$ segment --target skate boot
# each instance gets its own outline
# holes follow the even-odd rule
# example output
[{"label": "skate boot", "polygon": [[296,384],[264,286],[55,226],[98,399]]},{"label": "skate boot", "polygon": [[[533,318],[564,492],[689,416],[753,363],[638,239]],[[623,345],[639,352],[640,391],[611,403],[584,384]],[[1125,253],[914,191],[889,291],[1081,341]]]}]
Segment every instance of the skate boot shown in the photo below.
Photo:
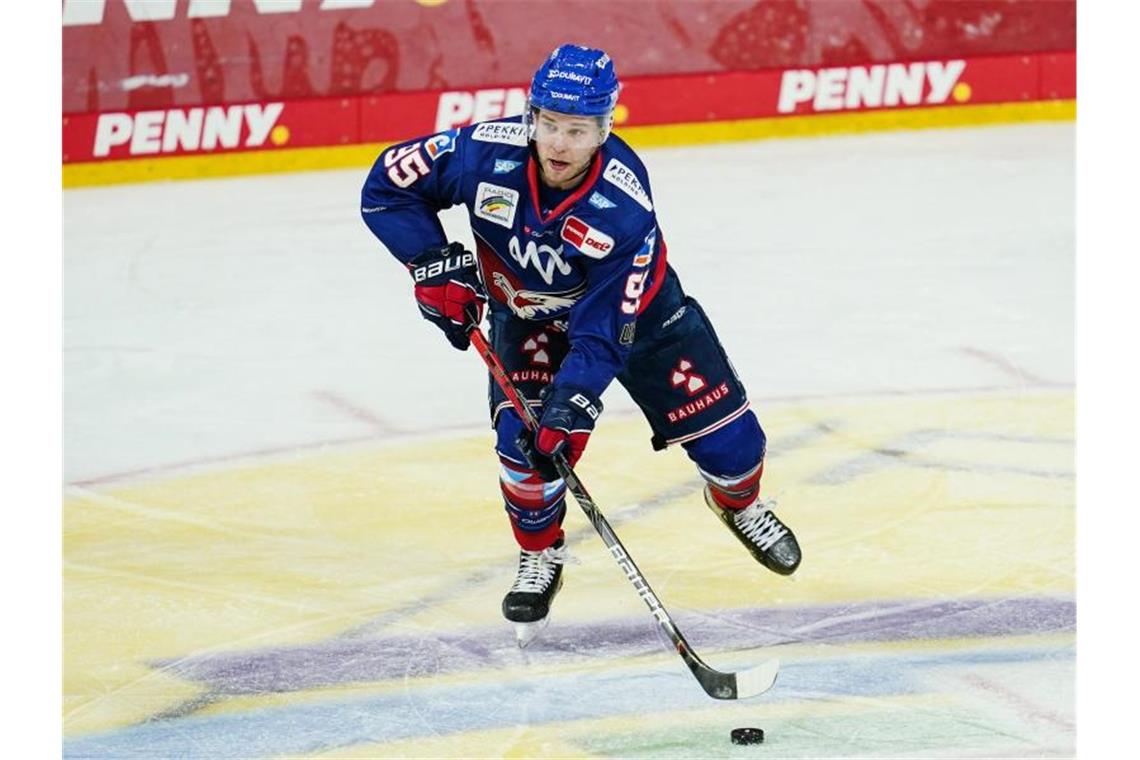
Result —
[{"label": "skate boot", "polygon": [[739,510],[724,509],[716,503],[707,485],[704,492],[706,504],[745,546],[757,561],[772,571],[782,575],[791,575],[799,566],[801,559],[800,547],[792,531],[776,517],[772,511],[775,501],[763,501],[758,499],[748,506]]},{"label": "skate boot", "polygon": [[515,583],[503,599],[502,608],[504,617],[515,625],[515,631],[519,648],[526,647],[549,622],[550,605],[562,584],[562,565],[571,559],[564,545],[564,539],[559,538],[552,547],[539,551],[520,550],[519,566]]}]

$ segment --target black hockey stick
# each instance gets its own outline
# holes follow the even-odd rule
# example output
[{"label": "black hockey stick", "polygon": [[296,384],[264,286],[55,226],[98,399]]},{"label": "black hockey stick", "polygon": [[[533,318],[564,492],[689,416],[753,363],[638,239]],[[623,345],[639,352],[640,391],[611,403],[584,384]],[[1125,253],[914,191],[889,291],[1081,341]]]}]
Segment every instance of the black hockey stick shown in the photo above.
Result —
[{"label": "black hockey stick", "polygon": [[[582,484],[562,454],[557,454],[553,461],[558,472],[608,549],[666,634],[678,653],[708,695],[717,699],[737,699],[755,696],[766,691],[774,684],[780,663],[774,659],[739,673],[726,673],[711,668],[694,652]],[[538,422],[533,412],[514,386],[497,355],[487,341],[481,329],[476,325],[469,332],[470,340],[487,366],[493,378],[507,397],[529,430],[537,432]]]}]

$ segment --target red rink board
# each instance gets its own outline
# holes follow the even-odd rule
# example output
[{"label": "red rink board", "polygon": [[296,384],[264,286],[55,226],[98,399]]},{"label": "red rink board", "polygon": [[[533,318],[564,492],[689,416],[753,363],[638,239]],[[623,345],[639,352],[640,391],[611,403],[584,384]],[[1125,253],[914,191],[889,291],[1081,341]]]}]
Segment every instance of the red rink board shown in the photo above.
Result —
[{"label": "red rink board", "polygon": [[[785,116],[1069,99],[1076,98],[1075,52],[959,59],[906,61],[848,66],[628,78],[620,99],[619,126],[640,126],[781,117]],[[64,163],[178,155],[186,155],[399,141],[480,120],[520,112],[526,85],[521,83],[470,90],[431,91],[316,99],[263,101],[225,105],[178,107],[75,115],[63,117]]]}]

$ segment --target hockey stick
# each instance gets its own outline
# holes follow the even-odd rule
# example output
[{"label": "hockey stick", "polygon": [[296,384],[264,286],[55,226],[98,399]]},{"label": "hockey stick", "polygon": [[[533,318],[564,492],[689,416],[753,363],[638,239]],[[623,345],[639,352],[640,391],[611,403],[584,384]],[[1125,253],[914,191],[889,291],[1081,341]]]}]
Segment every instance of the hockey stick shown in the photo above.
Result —
[{"label": "hockey stick", "polygon": [[[644,577],[639,569],[562,454],[557,454],[553,459],[556,469],[608,549],[664,631],[685,663],[709,696],[726,700],[752,697],[767,691],[774,683],[778,672],[779,660],[772,659],[750,669],[736,673],[721,672],[709,667],[692,649]],[[514,386],[501,362],[479,327],[475,326],[469,332],[470,340],[487,366],[492,377],[502,390],[529,430],[537,432],[538,422],[533,412]]]}]

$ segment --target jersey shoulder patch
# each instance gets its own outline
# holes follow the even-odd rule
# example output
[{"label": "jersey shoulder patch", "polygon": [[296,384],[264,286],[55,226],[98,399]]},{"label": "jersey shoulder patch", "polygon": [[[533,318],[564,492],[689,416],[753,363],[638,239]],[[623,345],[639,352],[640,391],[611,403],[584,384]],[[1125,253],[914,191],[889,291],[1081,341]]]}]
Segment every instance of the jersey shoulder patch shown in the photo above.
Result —
[{"label": "jersey shoulder patch", "polygon": [[523,124],[515,122],[484,122],[475,126],[471,134],[471,139],[482,142],[499,143],[522,147],[526,147],[528,143],[527,134],[527,129]]},{"label": "jersey shoulder patch", "polygon": [[604,169],[603,178],[628,195],[647,211],[652,211],[653,207],[648,194],[643,187],[634,171],[616,158],[611,158]]},{"label": "jersey shoulder patch", "polygon": [[444,154],[453,152],[456,148],[459,129],[454,129],[431,136],[424,141],[424,149],[433,162]]}]

